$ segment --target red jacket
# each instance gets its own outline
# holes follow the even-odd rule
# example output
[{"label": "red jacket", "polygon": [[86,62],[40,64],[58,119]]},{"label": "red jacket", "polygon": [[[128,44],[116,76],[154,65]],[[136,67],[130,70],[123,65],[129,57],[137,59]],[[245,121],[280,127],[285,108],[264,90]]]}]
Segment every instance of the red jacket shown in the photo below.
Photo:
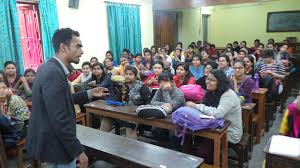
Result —
[{"label": "red jacket", "polygon": [[[179,75],[175,75],[173,78],[175,84],[177,88],[181,87],[183,85],[178,76]],[[195,84],[196,82],[195,78],[194,77],[190,77],[187,84]]]}]

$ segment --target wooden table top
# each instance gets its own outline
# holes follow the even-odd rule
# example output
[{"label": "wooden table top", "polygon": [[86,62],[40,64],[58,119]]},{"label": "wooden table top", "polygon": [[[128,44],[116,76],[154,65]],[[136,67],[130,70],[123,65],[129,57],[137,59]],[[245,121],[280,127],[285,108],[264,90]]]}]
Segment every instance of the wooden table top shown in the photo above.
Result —
[{"label": "wooden table top", "polygon": [[246,103],[242,105],[242,110],[246,110],[250,112],[252,112],[252,111],[256,105],[256,103]]},{"label": "wooden table top", "polygon": [[[112,113],[116,113],[123,114],[134,117],[137,117],[136,108],[139,106],[132,105],[118,106],[114,106],[106,104],[104,100],[99,100],[83,105],[87,108],[102,111],[107,111]],[[161,119],[145,119],[139,118],[143,120],[153,121],[157,121],[163,124],[173,125],[173,130],[175,127],[172,122],[171,115],[169,115],[165,118]],[[230,124],[230,121],[225,121],[224,126],[223,128],[213,129],[205,129],[205,131],[208,131],[213,133],[216,132],[223,132],[227,129]]]},{"label": "wooden table top", "polygon": [[266,88],[260,88],[256,90],[251,91],[253,92],[251,93],[258,94],[267,94],[265,93],[269,90]]},{"label": "wooden table top", "polygon": [[186,154],[168,149],[157,146],[143,142],[116,135],[108,133],[95,129],[83,126],[77,124],[77,137],[83,145],[115,156],[147,167],[167,168],[170,167],[199,167],[203,163],[203,159],[198,157]]}]

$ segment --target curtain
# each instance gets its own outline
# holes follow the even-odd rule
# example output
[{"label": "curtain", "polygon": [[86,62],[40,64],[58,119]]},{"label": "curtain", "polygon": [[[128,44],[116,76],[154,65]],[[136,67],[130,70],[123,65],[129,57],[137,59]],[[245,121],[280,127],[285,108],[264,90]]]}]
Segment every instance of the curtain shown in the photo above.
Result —
[{"label": "curtain", "polygon": [[23,74],[24,70],[23,62],[22,51],[20,40],[20,34],[18,17],[17,4],[16,0],[0,0],[0,69],[4,69],[4,62],[7,61],[13,61],[16,63],[17,69],[20,74]]},{"label": "curtain", "polygon": [[43,46],[44,58],[44,62],[45,62],[54,56],[55,53],[54,50],[52,43],[52,37],[56,29],[57,30],[59,28],[57,10],[56,5],[56,1],[54,0],[40,0],[39,3],[40,20],[41,24],[41,29]]},{"label": "curtain", "polygon": [[140,6],[136,5],[124,4],[118,3],[106,2],[107,16],[108,23],[109,39],[109,45],[110,49],[113,53],[114,57],[114,61],[118,62],[121,55],[123,49],[126,48],[130,50],[134,54],[141,52],[141,36],[140,13]]}]

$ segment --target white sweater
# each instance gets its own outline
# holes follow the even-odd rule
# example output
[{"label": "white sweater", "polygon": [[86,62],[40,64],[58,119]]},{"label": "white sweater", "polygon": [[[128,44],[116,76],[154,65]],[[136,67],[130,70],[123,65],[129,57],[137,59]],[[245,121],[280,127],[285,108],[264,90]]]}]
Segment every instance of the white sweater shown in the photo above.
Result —
[{"label": "white sweater", "polygon": [[239,142],[241,139],[243,133],[242,120],[242,112],[239,98],[233,90],[230,89],[224,93],[223,94],[220,99],[220,102],[217,108],[209,106],[207,106],[203,104],[199,104],[196,106],[196,110],[197,109],[208,115],[212,115],[216,118],[222,118],[231,122],[231,124],[228,129],[228,141],[235,144]]}]

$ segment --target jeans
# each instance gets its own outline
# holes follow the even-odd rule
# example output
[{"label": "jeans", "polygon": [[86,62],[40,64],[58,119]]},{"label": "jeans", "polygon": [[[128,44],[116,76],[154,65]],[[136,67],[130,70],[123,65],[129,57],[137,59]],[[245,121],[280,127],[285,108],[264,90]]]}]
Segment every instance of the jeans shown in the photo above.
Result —
[{"label": "jeans", "polygon": [[74,159],[74,160],[68,163],[62,164],[53,163],[49,162],[46,163],[45,168],[76,168],[76,159]]}]

